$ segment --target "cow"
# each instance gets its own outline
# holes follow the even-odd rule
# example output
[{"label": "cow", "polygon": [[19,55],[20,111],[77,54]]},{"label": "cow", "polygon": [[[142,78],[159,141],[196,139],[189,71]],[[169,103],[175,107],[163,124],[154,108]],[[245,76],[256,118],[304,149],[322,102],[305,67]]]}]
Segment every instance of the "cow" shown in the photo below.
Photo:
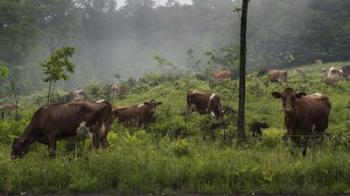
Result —
[{"label": "cow", "polygon": [[301,69],[298,68],[294,70],[295,74],[301,76],[305,76],[305,72]]},{"label": "cow", "polygon": [[272,95],[274,98],[282,100],[283,110],[285,115],[284,122],[287,129],[287,135],[291,140],[294,144],[302,148],[302,155],[305,156],[306,154],[309,139],[316,134],[321,136],[321,142],[322,142],[325,131],[328,127],[329,118],[329,114],[331,109],[331,104],[327,96],[317,96],[313,95],[307,97],[305,93],[299,93],[295,92],[292,88],[286,88],[283,93],[273,92]]},{"label": "cow", "polygon": [[19,108],[15,105],[17,104],[7,103],[0,106],[0,114],[2,119],[3,119],[7,118],[11,111],[16,110],[14,109]]},{"label": "cow", "polygon": [[159,102],[156,102],[153,98],[151,101],[142,103],[142,104],[130,106],[128,107],[113,107],[112,112],[112,114],[113,118],[117,119],[122,123],[134,123],[138,126],[142,126],[150,123],[154,121],[154,115],[156,111],[157,106],[161,105],[163,103]]},{"label": "cow", "polygon": [[111,104],[102,100],[97,102],[77,101],[66,103],[49,104],[38,109],[34,114],[30,122],[22,134],[18,139],[14,139],[12,146],[12,153],[11,151],[12,158],[22,158],[28,151],[31,144],[37,142],[48,145],[48,150],[51,157],[56,156],[56,141],[70,137],[83,137],[90,136],[92,140],[92,145],[95,150],[101,146],[106,149],[108,145],[107,135],[110,128],[111,120],[111,111],[112,109]]},{"label": "cow", "polygon": [[233,72],[231,70],[227,69],[223,68],[225,69],[223,69],[216,71],[210,75],[213,77],[213,79],[218,80],[233,79]]},{"label": "cow", "polygon": [[344,67],[343,65],[341,69],[343,72],[343,76],[347,78],[348,78],[348,77],[350,74],[350,65],[344,65]]},{"label": "cow", "polygon": [[273,70],[269,70],[267,74],[268,78],[271,82],[281,83],[282,82],[287,82],[287,71],[274,69]]},{"label": "cow", "polygon": [[327,75],[327,79],[326,83],[329,84],[335,84],[343,75],[343,71],[344,70],[333,67],[331,67],[328,71]]},{"label": "cow", "polygon": [[261,140],[262,134],[262,130],[270,127],[269,126],[266,122],[254,122],[250,124],[250,130],[252,133],[252,137],[259,138],[259,140]]},{"label": "cow", "polygon": [[320,59],[316,59],[315,62],[315,64],[320,65],[324,64],[322,63],[324,62]]},{"label": "cow", "polygon": [[218,120],[222,121],[223,119],[223,113],[221,107],[221,102],[219,96],[213,93],[207,93],[199,92],[195,90],[189,90],[187,93],[187,113],[189,114],[192,112],[193,106],[200,114],[204,114],[209,113]]},{"label": "cow", "polygon": [[70,100],[75,100],[73,101],[81,100],[85,100],[86,98],[86,94],[84,90],[74,90],[70,92]]},{"label": "cow", "polygon": [[112,84],[111,87],[111,94],[112,100],[116,99],[119,95],[120,97],[121,90],[119,86],[115,84]]}]

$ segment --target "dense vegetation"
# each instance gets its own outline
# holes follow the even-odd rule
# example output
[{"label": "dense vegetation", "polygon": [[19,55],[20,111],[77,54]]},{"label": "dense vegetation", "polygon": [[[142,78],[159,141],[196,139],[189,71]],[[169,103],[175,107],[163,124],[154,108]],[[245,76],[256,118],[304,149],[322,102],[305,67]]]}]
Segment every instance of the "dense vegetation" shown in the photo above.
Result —
[{"label": "dense vegetation", "polygon": [[[346,64],[341,62],[324,65],[309,65],[300,68],[306,72],[306,77],[294,74],[290,69],[288,84],[270,84],[266,77],[257,77],[255,72],[247,76],[247,122],[266,121],[271,127],[265,130],[262,141],[251,138],[242,146],[236,145],[236,126],[234,122],[226,129],[210,130],[209,128],[214,121],[207,115],[201,116],[195,112],[189,116],[183,115],[185,108],[185,93],[189,88],[216,93],[222,97],[223,105],[229,105],[236,109],[238,81],[206,81],[197,79],[190,75],[168,75],[148,74],[136,81],[132,79],[122,84],[125,92],[122,98],[114,101],[114,105],[125,105],[136,104],[154,98],[164,103],[158,108],[156,122],[142,129],[122,126],[115,122],[109,135],[110,147],[107,151],[91,151],[89,140],[75,149],[74,141],[61,141],[58,145],[57,159],[50,159],[45,145],[37,144],[31,147],[31,151],[23,159],[14,161],[10,159],[11,138],[21,133],[39,104],[45,103],[45,99],[35,103],[36,97],[45,97],[46,92],[39,92],[30,96],[21,97],[20,119],[16,122],[10,119],[0,121],[0,192],[15,192],[56,193],[79,192],[160,193],[319,193],[347,193],[350,189],[350,159],[348,155],[350,150],[349,119],[349,82],[344,80],[332,86],[325,84],[325,76],[320,71],[322,67],[339,66]],[[311,152],[304,158],[300,154],[296,156],[290,155],[290,144],[283,143],[281,138],[284,132],[283,117],[281,110],[281,101],[271,98],[271,92],[283,90],[287,86],[309,93],[320,92],[330,97],[332,105],[329,130],[332,137],[326,141],[322,150],[317,147],[315,158]],[[108,98],[105,87],[99,83],[87,87],[88,95],[91,99]]]},{"label": "dense vegetation", "polygon": [[[77,67],[74,77],[68,82],[60,84],[60,88],[77,88],[93,81],[113,81],[113,75],[117,73],[124,79],[141,75],[146,72],[159,70],[152,60],[153,56],[158,55],[166,57],[178,66],[187,65],[188,51],[194,50],[192,55],[195,61],[199,60],[199,67],[205,67],[209,59],[204,53],[229,45],[237,46],[239,42],[239,17],[232,10],[240,6],[240,1],[224,0],[194,0],[192,5],[179,5],[176,0],[169,0],[167,4],[156,7],[154,0],[127,0],[125,4],[112,0],[70,0],[54,1],[32,0],[0,0],[0,60],[4,61],[10,68],[21,94],[29,94],[44,87],[38,66],[55,47],[70,46],[76,48],[75,63]],[[251,0],[250,5],[250,10],[248,18],[248,67],[297,65],[311,63],[316,59],[322,59],[326,61],[343,61],[348,60],[350,41],[349,33],[350,29],[348,9],[350,5],[349,0],[310,0],[306,1],[284,0]],[[4,97],[6,91],[1,83],[0,97]]]}]

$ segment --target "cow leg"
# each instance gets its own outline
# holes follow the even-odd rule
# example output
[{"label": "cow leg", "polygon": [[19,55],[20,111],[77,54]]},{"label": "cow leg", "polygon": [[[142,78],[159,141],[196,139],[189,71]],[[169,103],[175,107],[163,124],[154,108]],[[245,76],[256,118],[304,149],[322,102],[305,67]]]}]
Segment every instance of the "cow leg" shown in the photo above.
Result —
[{"label": "cow leg", "polygon": [[55,150],[56,152],[56,141],[55,136],[48,136],[49,147],[48,149],[50,157],[55,157],[56,155]]},{"label": "cow leg", "polygon": [[303,157],[305,157],[307,150],[309,137],[307,136],[305,137],[304,138],[304,139],[302,143],[302,153]]}]

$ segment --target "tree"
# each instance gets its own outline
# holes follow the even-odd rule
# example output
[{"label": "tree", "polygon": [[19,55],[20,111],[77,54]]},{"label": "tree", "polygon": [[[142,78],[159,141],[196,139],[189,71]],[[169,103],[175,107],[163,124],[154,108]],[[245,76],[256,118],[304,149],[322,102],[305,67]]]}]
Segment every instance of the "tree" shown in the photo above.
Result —
[{"label": "tree", "polygon": [[246,56],[247,48],[246,43],[247,21],[248,6],[249,0],[242,0],[242,5],[241,24],[240,45],[240,58],[239,79],[239,99],[237,124],[238,128],[238,140],[241,142],[245,140],[246,138],[244,127],[245,127],[245,105],[246,77]]},{"label": "tree", "polygon": [[69,73],[74,73],[74,71],[75,65],[70,62],[69,58],[73,56],[75,49],[71,47],[64,47],[54,51],[49,57],[47,61],[41,64],[41,66],[43,69],[44,76],[43,81],[49,83],[47,102],[50,103],[50,99],[54,91],[54,86],[56,82],[63,79],[64,80],[69,80]]}]

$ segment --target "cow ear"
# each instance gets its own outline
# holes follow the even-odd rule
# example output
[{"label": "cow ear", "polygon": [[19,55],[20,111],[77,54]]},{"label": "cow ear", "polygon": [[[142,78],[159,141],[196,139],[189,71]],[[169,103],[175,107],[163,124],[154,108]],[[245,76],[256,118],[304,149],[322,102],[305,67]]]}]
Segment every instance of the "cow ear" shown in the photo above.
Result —
[{"label": "cow ear", "polygon": [[157,102],[157,105],[162,105],[162,102]]},{"label": "cow ear", "polygon": [[302,98],[300,97],[306,96],[306,93],[302,92],[300,92],[296,94],[297,99],[298,98]]},{"label": "cow ear", "polygon": [[272,95],[274,98],[278,99],[282,97],[282,94],[278,92],[273,92]]}]

